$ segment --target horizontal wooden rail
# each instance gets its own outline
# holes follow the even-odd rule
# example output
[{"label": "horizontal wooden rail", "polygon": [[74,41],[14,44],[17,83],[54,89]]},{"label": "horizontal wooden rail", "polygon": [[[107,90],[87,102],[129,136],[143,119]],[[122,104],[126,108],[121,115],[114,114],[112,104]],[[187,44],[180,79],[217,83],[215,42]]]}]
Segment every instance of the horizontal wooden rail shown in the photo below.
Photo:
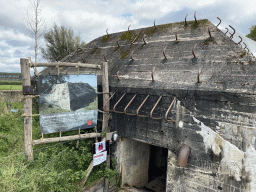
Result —
[{"label": "horizontal wooden rail", "polygon": [[101,133],[89,133],[85,134],[70,136],[56,137],[52,138],[44,138],[36,140],[33,140],[33,145],[43,144],[48,143],[64,141],[76,140],[81,139],[89,138],[100,137],[101,135]]},{"label": "horizontal wooden rail", "polygon": [[49,62],[37,63],[35,66],[35,64],[31,62],[30,65],[30,67],[54,67],[59,66],[59,67],[63,66],[70,67],[75,67],[90,68],[101,69],[101,65],[91,64],[85,64],[78,62],[79,63],[63,62]]}]

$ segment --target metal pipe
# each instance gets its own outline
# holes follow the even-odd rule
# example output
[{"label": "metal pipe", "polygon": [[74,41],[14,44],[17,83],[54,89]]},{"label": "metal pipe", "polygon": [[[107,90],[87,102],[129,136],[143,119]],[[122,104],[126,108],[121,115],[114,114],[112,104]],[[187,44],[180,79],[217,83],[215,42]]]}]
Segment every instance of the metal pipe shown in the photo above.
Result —
[{"label": "metal pipe", "polygon": [[139,115],[139,111],[146,101],[150,95],[148,94],[141,104],[138,108],[136,112],[136,115],[139,117],[149,117],[144,115]]},{"label": "metal pipe", "polygon": [[220,21],[218,25],[215,27],[218,27],[221,23],[221,19],[218,17],[216,18],[220,20]]},{"label": "metal pipe", "polygon": [[165,120],[169,122],[175,122],[175,120],[168,120],[168,114],[173,105],[176,100],[176,98],[175,96],[167,111],[165,115]]},{"label": "metal pipe", "polygon": [[161,118],[154,118],[153,116],[153,112],[158,104],[162,98],[162,96],[159,97],[159,98],[152,109],[150,113],[150,117],[153,119],[163,119]]},{"label": "metal pipe", "polygon": [[114,106],[113,108],[113,112],[122,113],[123,113],[125,112],[117,111],[115,109],[118,104],[123,98],[126,94],[127,93],[124,93]]},{"label": "metal pipe", "polygon": [[186,167],[187,165],[189,155],[190,151],[190,147],[186,145],[185,145],[183,146],[182,146],[179,152],[178,158],[177,161],[177,165],[181,167]]},{"label": "metal pipe", "polygon": [[127,105],[124,110],[124,113],[128,115],[135,115],[137,114],[127,113],[126,111],[129,106],[135,98],[137,94],[138,93],[136,93]]},{"label": "metal pipe", "polygon": [[107,104],[108,102],[109,104],[109,102],[113,96],[114,96],[116,92],[114,92],[107,100],[103,106],[103,111],[108,112],[113,112],[113,110],[109,110],[105,109],[105,108]]}]

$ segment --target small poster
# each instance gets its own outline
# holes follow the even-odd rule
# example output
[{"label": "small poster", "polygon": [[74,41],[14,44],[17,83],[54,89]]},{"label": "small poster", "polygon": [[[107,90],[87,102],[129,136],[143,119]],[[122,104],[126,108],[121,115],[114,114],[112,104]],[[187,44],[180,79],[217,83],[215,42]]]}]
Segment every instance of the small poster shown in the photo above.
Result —
[{"label": "small poster", "polygon": [[95,143],[95,154],[102,153],[100,152],[106,151],[106,141],[100,141],[102,142]]},{"label": "small poster", "polygon": [[93,166],[99,165],[100,164],[106,161],[107,157],[107,151],[106,151],[96,154],[93,155]]}]

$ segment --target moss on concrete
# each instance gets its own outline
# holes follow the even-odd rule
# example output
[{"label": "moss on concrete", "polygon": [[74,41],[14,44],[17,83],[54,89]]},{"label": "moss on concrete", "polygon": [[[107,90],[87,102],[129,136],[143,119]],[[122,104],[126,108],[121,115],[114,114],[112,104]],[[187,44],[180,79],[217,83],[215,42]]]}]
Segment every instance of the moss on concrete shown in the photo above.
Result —
[{"label": "moss on concrete", "polygon": [[111,40],[111,35],[107,34],[109,35],[106,35],[102,36],[101,41],[103,43]]}]

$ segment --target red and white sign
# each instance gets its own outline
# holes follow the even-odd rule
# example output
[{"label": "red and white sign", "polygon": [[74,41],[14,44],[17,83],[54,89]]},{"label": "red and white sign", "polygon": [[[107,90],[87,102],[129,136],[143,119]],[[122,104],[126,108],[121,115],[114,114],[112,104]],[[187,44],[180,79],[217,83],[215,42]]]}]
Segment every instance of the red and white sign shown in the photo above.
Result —
[{"label": "red and white sign", "polygon": [[106,141],[102,141],[102,142],[95,143],[95,154],[102,153],[100,152],[106,151]]},{"label": "red and white sign", "polygon": [[107,151],[106,151],[96,154],[93,155],[93,166],[99,165],[100,164],[106,161],[107,157]]}]

